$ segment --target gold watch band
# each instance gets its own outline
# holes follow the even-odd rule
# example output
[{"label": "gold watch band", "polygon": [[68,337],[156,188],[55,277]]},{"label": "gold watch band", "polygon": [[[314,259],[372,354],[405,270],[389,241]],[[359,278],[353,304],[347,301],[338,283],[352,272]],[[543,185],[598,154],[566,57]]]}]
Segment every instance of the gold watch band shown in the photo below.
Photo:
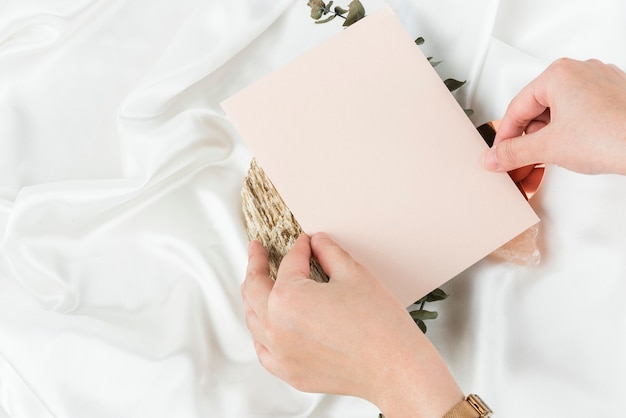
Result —
[{"label": "gold watch band", "polygon": [[444,418],[487,418],[492,416],[493,412],[478,395],[470,394],[462,401],[457,404],[442,417]]}]

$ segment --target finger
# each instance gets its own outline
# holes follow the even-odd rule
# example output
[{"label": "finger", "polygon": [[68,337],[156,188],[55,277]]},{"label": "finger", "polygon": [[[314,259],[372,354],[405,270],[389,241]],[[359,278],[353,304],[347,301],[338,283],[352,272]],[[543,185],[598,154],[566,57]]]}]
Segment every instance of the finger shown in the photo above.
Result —
[{"label": "finger", "polygon": [[260,342],[255,340],[254,343],[254,347],[260,364],[269,372],[273,375],[282,378],[281,374],[279,371],[280,369],[279,364],[275,358],[270,350],[264,345]]},{"label": "finger", "polygon": [[277,276],[277,282],[283,282],[295,279],[309,278],[310,272],[311,249],[310,244],[310,239],[306,234],[302,233],[297,239],[292,247],[283,258],[280,264]]},{"label": "finger", "polygon": [[246,325],[251,335],[254,340],[259,342],[265,346],[268,346],[268,341],[267,336],[266,329],[264,324],[259,317],[253,310],[246,306],[245,313],[245,319]]},{"label": "finger", "polygon": [[510,103],[502,119],[494,140],[494,144],[504,140],[521,136],[526,130],[530,122],[536,120],[545,121],[549,121],[549,108],[550,104],[547,99],[546,83],[545,82],[546,74],[545,72],[532,81],[517,94]]},{"label": "finger", "polygon": [[270,272],[269,263],[269,257],[267,252],[261,243],[256,240],[254,240],[249,243],[248,250],[248,264],[246,272],[246,279],[255,276],[269,276]]},{"label": "finger", "polygon": [[355,260],[326,233],[315,233],[311,240],[311,244],[314,257],[319,263],[323,270],[331,277],[341,276],[340,270],[346,268],[346,266],[353,266],[357,264]]},{"label": "finger", "polygon": [[[534,120],[529,122],[522,135],[534,133],[546,127],[546,125],[550,123],[550,109],[547,109]],[[521,182],[532,173],[536,166],[534,165],[525,166],[511,170],[509,174],[513,181],[517,183]],[[494,145],[506,141],[501,136],[496,140],[494,140]],[[498,162],[491,161],[491,165],[496,165]],[[495,151],[492,157],[495,158]]]},{"label": "finger", "polygon": [[527,134],[533,133],[543,128],[550,123],[551,119],[551,113],[549,107],[539,116],[533,120],[529,122],[525,129],[524,133]]},{"label": "finger", "polygon": [[549,154],[550,148],[547,146],[550,126],[543,129],[532,134],[506,140],[494,145],[484,156],[484,164],[486,168],[495,171],[511,171],[523,167],[533,165],[540,163],[550,163],[552,160]]},{"label": "finger", "polygon": [[254,311],[259,317],[263,317],[267,309],[267,302],[274,283],[270,276],[269,261],[267,252],[260,242],[256,241],[252,241],[249,246],[249,250],[248,265],[246,273],[246,278],[241,288],[244,304]]},{"label": "finger", "polygon": [[507,126],[506,122],[504,129],[499,128],[494,139],[494,144],[526,134],[533,133],[543,128],[551,122],[551,113],[550,108],[546,108],[540,115],[529,121],[520,121],[518,126],[511,129],[511,122],[509,119],[509,127],[507,132]]}]

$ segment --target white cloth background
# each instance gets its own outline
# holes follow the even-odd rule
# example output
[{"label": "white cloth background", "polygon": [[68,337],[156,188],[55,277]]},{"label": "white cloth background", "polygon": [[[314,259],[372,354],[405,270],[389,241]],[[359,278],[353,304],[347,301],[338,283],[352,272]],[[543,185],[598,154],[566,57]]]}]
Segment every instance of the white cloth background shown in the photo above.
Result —
[{"label": "white cloth background", "polygon": [[[239,209],[239,191],[250,155],[219,107],[220,100],[341,30],[338,21],[320,26],[311,22],[305,2],[117,0],[0,0],[0,354],[0,417],[24,418],[61,417],[376,417],[377,408],[360,399],[299,393],[260,368],[244,324],[239,289],[246,263],[246,240]],[[428,331],[465,391],[479,392],[502,417],[545,416],[620,416],[626,384],[626,224],[626,179],[615,176],[580,176],[550,166],[539,194],[532,201],[543,220],[540,235],[544,261],[537,267],[520,267],[484,260],[446,285],[451,297],[438,305],[441,315]],[[412,34],[426,37],[425,52],[445,61],[437,68],[440,74],[470,81],[459,93],[460,102],[475,109],[475,124],[500,117],[513,94],[556,57],[599,58],[626,68],[626,7],[622,1],[506,0],[457,1],[394,0],[389,2]],[[367,10],[374,11],[382,1],[364,0]]]}]

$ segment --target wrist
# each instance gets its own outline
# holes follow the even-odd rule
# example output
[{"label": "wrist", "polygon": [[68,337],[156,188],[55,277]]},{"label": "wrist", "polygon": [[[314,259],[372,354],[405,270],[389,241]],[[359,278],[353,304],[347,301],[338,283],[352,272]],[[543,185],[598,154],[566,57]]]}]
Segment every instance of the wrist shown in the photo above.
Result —
[{"label": "wrist", "polygon": [[464,395],[438,352],[421,332],[422,341],[418,344],[414,345],[415,349],[403,359],[394,359],[388,362],[389,366],[381,378],[375,396],[371,399],[381,411],[386,418],[442,417],[457,404],[465,399]]}]

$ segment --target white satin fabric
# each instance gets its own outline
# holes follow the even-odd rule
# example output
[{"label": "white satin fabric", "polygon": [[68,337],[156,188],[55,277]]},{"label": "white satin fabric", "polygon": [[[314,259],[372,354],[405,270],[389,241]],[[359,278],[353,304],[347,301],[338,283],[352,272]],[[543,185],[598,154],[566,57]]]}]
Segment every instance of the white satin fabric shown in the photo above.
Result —
[{"label": "white satin fabric", "polygon": [[[356,398],[300,393],[265,372],[258,363],[244,324],[239,289],[246,263],[246,240],[241,218],[239,192],[250,154],[218,105],[220,100],[341,30],[339,24],[313,25],[305,2],[118,0],[0,0],[0,317],[0,417],[24,418],[55,417],[376,417],[376,407]],[[580,176],[550,166],[540,192],[531,201],[543,219],[540,235],[544,261],[536,268],[483,261],[446,285],[451,298],[439,304],[440,317],[428,331],[465,391],[479,392],[502,417],[545,416],[619,416],[626,387],[626,281],[626,179],[615,176]],[[558,56],[598,57],[626,68],[626,7],[621,0],[578,1],[553,0],[389,1],[412,34],[426,37],[425,52],[445,61],[437,68],[443,76],[470,80],[457,97],[474,111],[475,124],[500,117],[513,94]],[[322,74],[330,83],[341,81],[342,74]],[[372,12],[382,1],[363,1]]]}]

